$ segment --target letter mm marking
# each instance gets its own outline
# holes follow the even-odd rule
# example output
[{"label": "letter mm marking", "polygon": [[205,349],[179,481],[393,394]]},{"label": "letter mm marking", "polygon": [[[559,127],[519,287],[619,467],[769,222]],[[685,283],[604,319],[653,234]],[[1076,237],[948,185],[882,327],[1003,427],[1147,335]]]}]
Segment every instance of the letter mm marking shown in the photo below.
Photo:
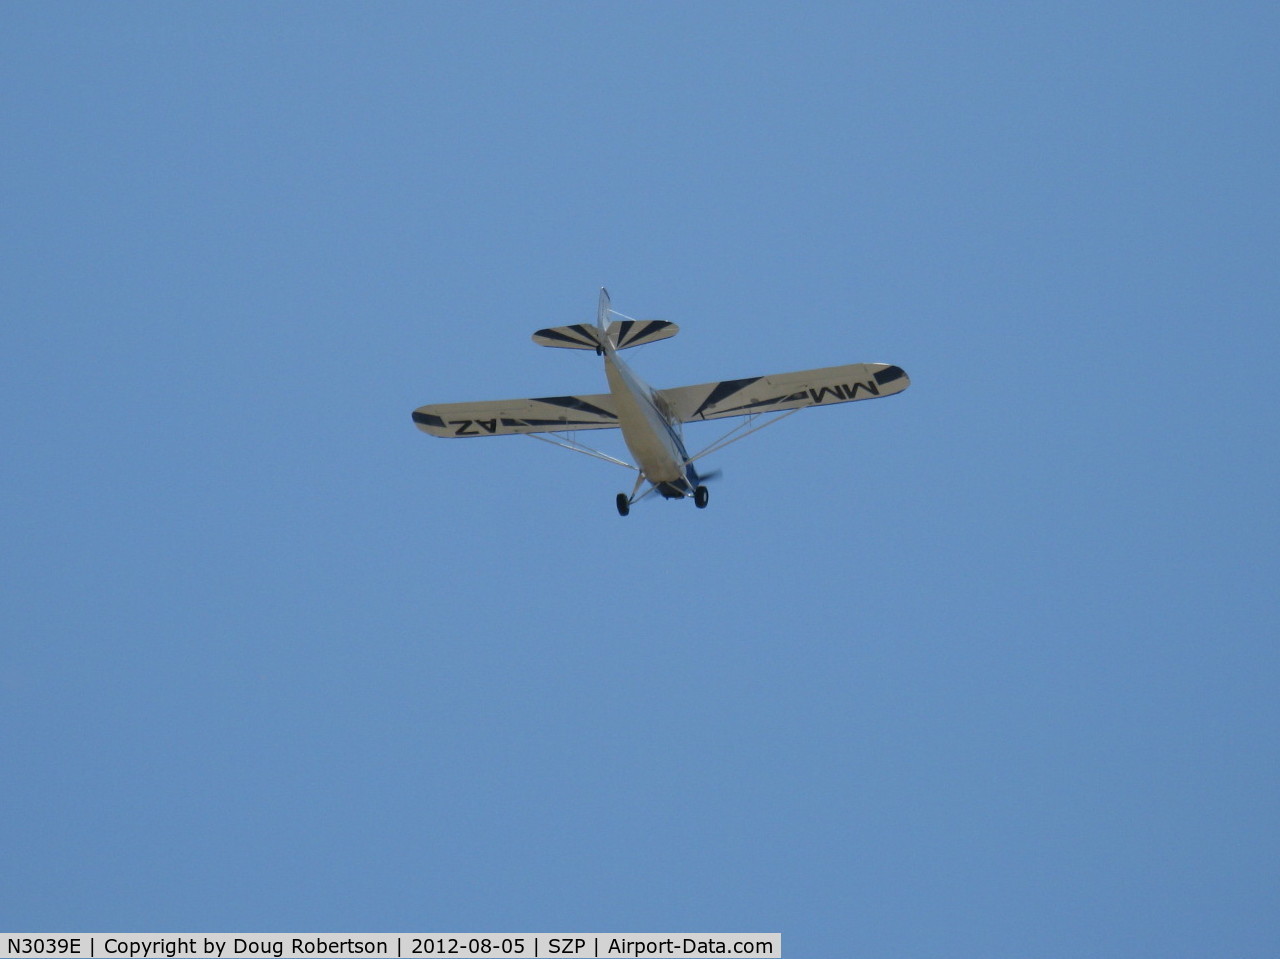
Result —
[{"label": "letter mm marking", "polygon": [[847,384],[838,384],[833,387],[822,387],[809,390],[809,394],[814,404],[821,403],[829,393],[837,401],[857,399],[857,392],[860,388],[873,396],[880,396],[879,390],[874,382],[867,382],[855,382],[851,385]]}]

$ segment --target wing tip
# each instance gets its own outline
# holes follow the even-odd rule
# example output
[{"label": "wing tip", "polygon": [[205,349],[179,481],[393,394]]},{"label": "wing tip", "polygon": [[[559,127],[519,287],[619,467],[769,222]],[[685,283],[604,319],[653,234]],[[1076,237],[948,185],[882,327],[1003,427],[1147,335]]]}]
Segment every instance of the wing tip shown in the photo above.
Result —
[{"label": "wing tip", "polygon": [[429,412],[427,406],[413,411],[412,420],[418,428],[432,435],[445,435],[445,423],[442,417],[436,414]]},{"label": "wing tip", "polygon": [[900,385],[895,387],[896,391],[906,389],[910,384],[910,379],[906,373],[899,365],[888,365],[872,374],[877,386],[885,386],[891,383],[897,384],[901,381]]}]

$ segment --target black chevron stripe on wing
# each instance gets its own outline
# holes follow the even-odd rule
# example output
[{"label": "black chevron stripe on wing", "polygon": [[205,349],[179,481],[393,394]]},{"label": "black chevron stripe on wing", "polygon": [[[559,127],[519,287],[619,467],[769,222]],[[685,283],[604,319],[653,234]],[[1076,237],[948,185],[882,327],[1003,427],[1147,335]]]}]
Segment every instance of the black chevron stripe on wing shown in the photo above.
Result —
[{"label": "black chevron stripe on wing", "polygon": [[532,401],[573,410],[616,422],[618,417],[615,413],[592,404],[577,396],[563,396],[559,397],[548,397],[534,398]]},{"label": "black chevron stripe on wing", "polygon": [[527,418],[515,418],[505,417],[501,419],[502,426],[515,428],[520,427],[534,427],[551,432],[558,432],[574,428],[595,427],[602,425],[596,420],[539,419]]},{"label": "black chevron stripe on wing", "polygon": [[742,379],[723,381],[717,383],[707,396],[693,413],[695,417],[701,416],[706,410],[716,406],[722,401],[747,388],[759,381],[762,377],[751,377]]},{"label": "black chevron stripe on wing", "polygon": [[802,390],[795,393],[776,396],[765,399],[752,401],[738,406],[721,408],[715,411],[721,415],[728,415],[732,413],[748,413],[755,409],[775,406],[782,403],[790,403],[803,401],[808,398],[808,393]]}]

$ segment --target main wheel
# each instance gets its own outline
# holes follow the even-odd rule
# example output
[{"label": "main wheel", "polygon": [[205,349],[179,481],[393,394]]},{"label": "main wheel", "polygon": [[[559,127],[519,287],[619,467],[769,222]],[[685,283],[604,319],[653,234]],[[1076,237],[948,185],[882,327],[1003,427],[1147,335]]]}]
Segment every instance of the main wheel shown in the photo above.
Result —
[{"label": "main wheel", "polygon": [[623,493],[618,493],[616,499],[617,510],[620,515],[625,517],[629,514],[630,504],[628,496]]},{"label": "main wheel", "polygon": [[709,493],[707,487],[700,485],[695,490],[694,494],[695,506],[700,509],[704,508],[708,505],[709,499]]}]

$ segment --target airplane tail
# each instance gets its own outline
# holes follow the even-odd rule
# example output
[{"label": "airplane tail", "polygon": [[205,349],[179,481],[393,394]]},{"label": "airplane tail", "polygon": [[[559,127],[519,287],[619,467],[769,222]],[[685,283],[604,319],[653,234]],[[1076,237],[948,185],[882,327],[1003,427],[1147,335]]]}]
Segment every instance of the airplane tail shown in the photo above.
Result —
[{"label": "airplane tail", "polygon": [[606,288],[601,287],[598,303],[596,330],[599,347],[597,353],[605,353],[612,344],[609,335],[609,317],[611,306],[611,300]]},{"label": "airplane tail", "polygon": [[535,343],[548,347],[595,350],[599,354],[607,352],[610,345],[617,350],[643,345],[673,336],[680,330],[675,323],[658,320],[610,320],[610,300],[607,289],[601,288],[596,325],[580,324],[540,329],[531,336]]}]

